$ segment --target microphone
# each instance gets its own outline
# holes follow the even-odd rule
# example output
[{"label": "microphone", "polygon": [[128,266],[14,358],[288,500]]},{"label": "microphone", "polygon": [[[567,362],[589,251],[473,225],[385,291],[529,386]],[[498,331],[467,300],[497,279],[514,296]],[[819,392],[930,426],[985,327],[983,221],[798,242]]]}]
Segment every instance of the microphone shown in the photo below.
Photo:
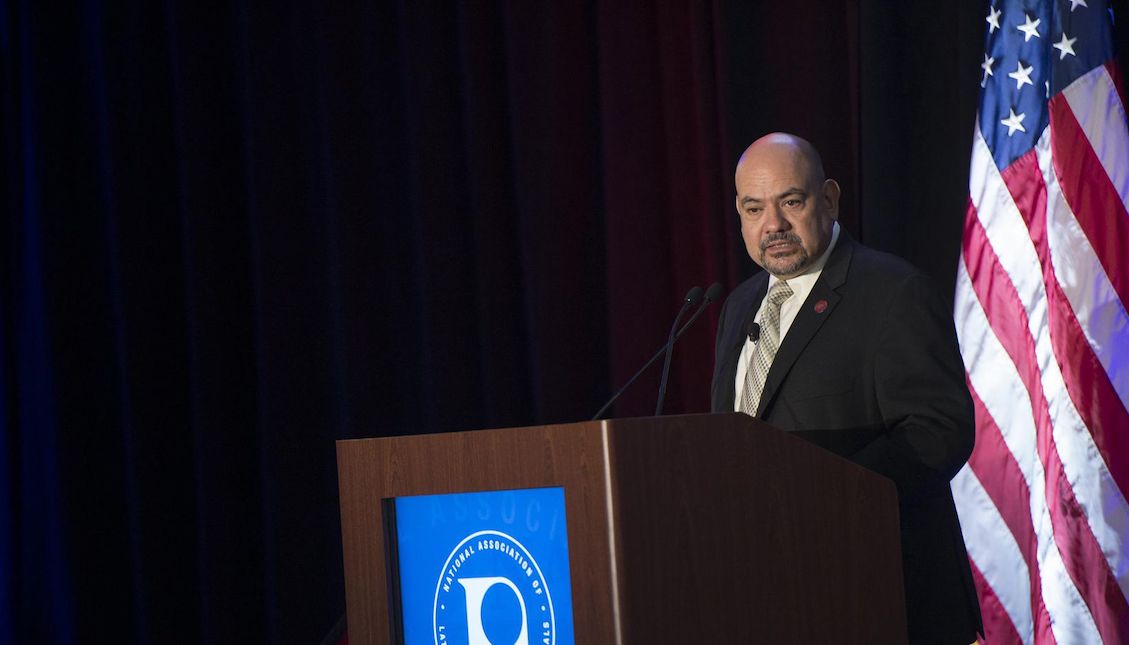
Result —
[{"label": "microphone", "polygon": [[[658,358],[664,354],[671,340],[667,344],[660,348],[598,411],[591,420],[599,420],[607,410]],[[706,292],[702,305],[678,331],[674,338],[675,341],[682,336],[703,312],[708,305],[720,299],[722,288],[720,283],[714,283]]]},{"label": "microphone", "polygon": [[705,299],[708,305],[709,304],[718,300],[722,294],[723,288],[720,282],[715,282],[706,290]]},{"label": "microphone", "polygon": [[655,416],[660,416],[666,391],[670,365],[672,358],[672,350],[677,330],[682,317],[687,309],[697,304],[703,298],[703,292],[700,286],[694,286],[686,295],[682,306],[671,327],[665,349],[665,357],[656,407]]},{"label": "microphone", "polygon": [[656,407],[656,416],[661,415],[666,390],[666,386],[672,354],[672,350],[674,343],[705,310],[711,304],[720,299],[723,289],[719,282],[715,282],[707,290],[702,303],[699,307],[678,333],[674,334],[672,328],[672,334],[665,349],[666,355],[658,400]]},{"label": "microphone", "polygon": [[759,324],[753,320],[750,320],[746,326],[746,332],[750,341],[756,343],[759,339],[761,329]]}]

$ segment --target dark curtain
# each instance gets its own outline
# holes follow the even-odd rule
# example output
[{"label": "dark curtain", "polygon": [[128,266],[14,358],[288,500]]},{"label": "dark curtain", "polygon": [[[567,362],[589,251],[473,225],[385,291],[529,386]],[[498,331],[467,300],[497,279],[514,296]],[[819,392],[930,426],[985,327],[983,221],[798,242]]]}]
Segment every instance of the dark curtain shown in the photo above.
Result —
[{"label": "dark curtain", "polygon": [[[733,214],[731,172],[743,145],[769,130],[788,129],[813,139],[845,189],[843,222],[856,236],[916,260],[949,288],[957,256],[982,37],[982,7],[892,8],[875,0],[844,2],[386,2],[80,2],[66,9],[28,0],[4,3],[0,18],[4,200],[0,319],[0,642],[319,642],[344,611],[334,443],[338,439],[584,420],[662,343],[685,291],[719,280],[729,289],[751,272]],[[666,413],[707,411],[716,307],[677,348]],[[659,379],[654,369],[614,409],[617,416],[650,415]]]}]

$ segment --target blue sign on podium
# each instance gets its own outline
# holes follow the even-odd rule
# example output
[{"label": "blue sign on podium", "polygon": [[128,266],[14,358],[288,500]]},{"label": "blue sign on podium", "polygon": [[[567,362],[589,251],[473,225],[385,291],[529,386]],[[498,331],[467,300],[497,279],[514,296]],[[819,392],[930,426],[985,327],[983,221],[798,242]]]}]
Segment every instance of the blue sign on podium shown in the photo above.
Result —
[{"label": "blue sign on podium", "polygon": [[392,500],[395,533],[396,571],[399,581],[402,632],[405,644],[465,645],[572,645],[574,641],[564,490],[560,487],[402,497]]}]

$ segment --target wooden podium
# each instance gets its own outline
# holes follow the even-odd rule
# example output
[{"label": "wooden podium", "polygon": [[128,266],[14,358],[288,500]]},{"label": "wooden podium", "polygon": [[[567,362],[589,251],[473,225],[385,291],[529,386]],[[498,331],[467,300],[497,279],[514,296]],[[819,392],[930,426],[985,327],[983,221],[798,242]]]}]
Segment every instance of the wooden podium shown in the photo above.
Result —
[{"label": "wooden podium", "polygon": [[906,635],[896,493],[893,483],[809,443],[740,413],[614,420],[433,435],[339,441],[337,445],[349,640],[351,644],[386,643],[393,637],[383,500],[400,496],[543,487],[564,487],[576,643],[585,644],[766,642],[771,643],[905,643]]}]

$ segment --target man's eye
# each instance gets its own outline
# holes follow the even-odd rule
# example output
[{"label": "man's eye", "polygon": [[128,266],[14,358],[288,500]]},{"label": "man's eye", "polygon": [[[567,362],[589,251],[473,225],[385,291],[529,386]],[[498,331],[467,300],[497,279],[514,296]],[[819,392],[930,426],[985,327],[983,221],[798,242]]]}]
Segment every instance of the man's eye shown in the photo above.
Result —
[{"label": "man's eye", "polygon": [[800,205],[802,203],[801,200],[792,198],[794,199],[789,199],[784,202],[784,205],[791,207],[795,207]]}]

